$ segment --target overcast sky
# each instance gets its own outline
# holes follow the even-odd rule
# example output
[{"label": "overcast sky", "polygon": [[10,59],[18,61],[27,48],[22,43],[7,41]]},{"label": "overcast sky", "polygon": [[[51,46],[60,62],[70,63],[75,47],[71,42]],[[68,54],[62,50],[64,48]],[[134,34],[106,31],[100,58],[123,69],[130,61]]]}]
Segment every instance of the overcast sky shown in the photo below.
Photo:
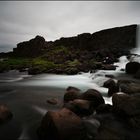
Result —
[{"label": "overcast sky", "polygon": [[0,52],[5,51],[10,51],[14,46],[15,48],[17,43],[33,38],[37,35],[41,35],[47,40],[54,40],[63,37],[74,36],[80,33],[87,32],[92,33],[103,29],[132,24],[140,24],[140,1],[108,1],[110,2],[104,1],[88,1],[90,2],[80,1],[51,1],[53,2],[45,1],[40,2],[38,1],[14,1],[16,2],[10,1],[0,1]]}]

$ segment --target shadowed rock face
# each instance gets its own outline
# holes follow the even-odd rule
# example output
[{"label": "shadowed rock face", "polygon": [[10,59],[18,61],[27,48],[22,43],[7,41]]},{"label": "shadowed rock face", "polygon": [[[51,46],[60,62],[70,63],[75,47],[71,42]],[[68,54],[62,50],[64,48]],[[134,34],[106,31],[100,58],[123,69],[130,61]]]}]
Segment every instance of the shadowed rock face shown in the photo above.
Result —
[{"label": "shadowed rock face", "polygon": [[136,33],[136,29],[137,25],[132,25],[128,26],[120,27],[109,29],[108,29],[93,33],[93,34],[88,33],[84,33],[74,37],[65,38],[61,38],[61,39],[55,41],[54,44],[55,45],[60,46],[58,45],[70,46],[74,46],[80,48],[91,50],[96,50],[109,48],[111,49],[116,48],[130,48],[135,46]]},{"label": "shadowed rock face", "polygon": [[[136,29],[137,25],[129,25],[131,26],[118,27],[110,29],[108,29],[93,33],[94,34],[86,33],[80,34],[76,36],[72,37],[65,38],[63,37],[57,40],[53,41],[46,42],[44,38],[40,36],[37,36],[29,41],[24,42],[17,44],[17,48],[13,48],[14,55],[18,56],[22,56],[35,57],[45,53],[44,49],[48,50],[47,51],[47,52],[58,46],[64,46],[75,52],[74,50],[80,49],[81,53],[82,52],[86,50],[88,51],[88,56],[84,55],[86,60],[86,58],[88,58],[97,57],[102,60],[102,58],[109,57],[112,61],[115,58],[125,54],[128,54],[129,50],[130,49],[136,46]],[[83,55],[84,54],[80,55],[83,56]]]},{"label": "shadowed rock face", "polygon": [[85,140],[86,136],[86,132],[83,124],[81,119],[75,114],[69,110],[65,108],[63,108],[63,109],[57,112],[55,112],[49,111],[43,118],[39,129],[38,130],[38,135],[40,140]]},{"label": "shadowed rock face", "polygon": [[43,51],[45,48],[46,43],[44,38],[40,36],[36,36],[35,38],[28,41],[22,42],[17,44],[17,48],[15,48],[13,49],[14,55],[19,56],[34,57],[41,55],[43,52]]}]

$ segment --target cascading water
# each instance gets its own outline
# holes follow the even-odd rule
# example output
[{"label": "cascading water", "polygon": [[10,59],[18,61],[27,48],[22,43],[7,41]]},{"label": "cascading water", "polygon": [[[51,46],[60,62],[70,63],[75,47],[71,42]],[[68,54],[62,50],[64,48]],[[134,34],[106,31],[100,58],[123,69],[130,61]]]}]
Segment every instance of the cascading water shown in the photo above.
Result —
[{"label": "cascading water", "polygon": [[131,53],[136,55],[140,55],[140,25],[137,25],[136,38],[136,48],[135,48],[131,50]]},{"label": "cascading water", "polygon": [[131,57],[130,61],[135,61],[140,63],[140,25],[137,25],[136,39],[136,48],[132,49],[131,52],[133,55]]}]

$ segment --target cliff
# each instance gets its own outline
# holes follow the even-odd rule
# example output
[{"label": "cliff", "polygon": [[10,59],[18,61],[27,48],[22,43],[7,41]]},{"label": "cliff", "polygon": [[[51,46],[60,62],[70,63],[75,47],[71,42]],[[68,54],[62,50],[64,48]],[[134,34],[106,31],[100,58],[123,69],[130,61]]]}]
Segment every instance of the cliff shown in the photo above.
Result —
[{"label": "cliff", "polygon": [[127,53],[129,52],[127,51],[136,46],[136,29],[137,25],[130,25],[128,26],[118,27],[110,29],[102,30],[98,32],[92,33],[94,34],[86,33],[80,34],[76,36],[72,37],[66,37],[68,38],[63,37],[57,40],[49,42],[51,41],[48,41],[47,43],[43,37],[37,36],[35,38],[28,41],[22,42],[18,44],[17,43],[17,48],[14,48],[13,51],[14,55],[18,56],[35,57],[40,55],[46,53],[45,49],[46,50],[48,51],[60,46],[63,46],[71,49],[91,51],[95,54],[96,52],[99,56],[102,55],[103,55],[104,58],[108,52],[113,53],[118,55],[122,55],[122,54],[127,52]]}]

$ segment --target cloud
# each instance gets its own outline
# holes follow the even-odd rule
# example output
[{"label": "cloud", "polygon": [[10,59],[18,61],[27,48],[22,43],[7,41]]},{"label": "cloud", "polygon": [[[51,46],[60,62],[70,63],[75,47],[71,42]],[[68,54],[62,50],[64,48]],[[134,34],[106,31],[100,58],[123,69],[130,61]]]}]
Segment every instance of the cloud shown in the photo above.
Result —
[{"label": "cloud", "polygon": [[140,12],[140,1],[114,1],[116,2],[110,1],[99,1],[101,2],[93,1],[87,1],[89,2],[81,1],[40,1],[42,2],[36,1],[0,1],[0,45],[10,44],[9,48],[11,48],[19,42],[30,39],[37,35],[41,35],[44,36],[46,40],[54,40],[59,38],[63,36],[64,37],[76,35],[80,33],[87,32],[93,33],[100,30],[117,26],[120,26],[132,24],[140,24],[140,17],[139,19]]}]

